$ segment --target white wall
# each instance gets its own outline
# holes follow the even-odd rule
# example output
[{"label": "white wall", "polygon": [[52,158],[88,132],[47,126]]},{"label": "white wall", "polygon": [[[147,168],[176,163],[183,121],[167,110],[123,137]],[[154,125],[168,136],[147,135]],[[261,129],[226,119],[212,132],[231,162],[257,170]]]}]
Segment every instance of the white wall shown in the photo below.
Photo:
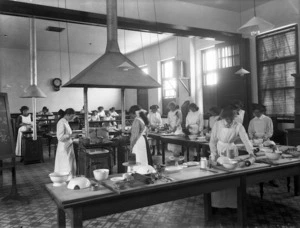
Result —
[{"label": "white wall", "polygon": [[[185,67],[185,73],[188,77],[190,73],[190,69],[189,65],[190,63],[189,48],[189,38],[185,38],[181,37],[178,39],[173,37],[157,45],[153,45],[148,47],[143,50],[136,51],[128,55],[128,58],[138,65],[138,66],[147,65],[149,70],[149,75],[159,82],[160,82],[160,78],[158,66],[159,61],[169,59],[174,57],[179,60],[183,60]],[[158,104],[161,108],[161,101],[160,88],[158,89],[150,89],[148,101],[149,105]],[[178,81],[179,85],[179,98],[178,103],[182,104],[188,96],[188,93]],[[127,100],[132,98],[131,102],[132,101],[136,102],[136,90],[131,90],[130,92],[126,91],[126,96]]]},{"label": "white wall", "polygon": [[[185,69],[185,73],[187,76],[191,76],[191,64],[193,68],[194,67],[191,63],[191,58],[195,58],[195,62],[196,66],[200,65],[201,61],[200,57],[198,57],[190,51],[192,45],[196,50],[200,50],[214,45],[221,42],[218,41],[206,40],[194,38],[185,38],[181,37],[177,39],[176,37],[172,37],[172,38],[168,40],[161,43],[160,42],[159,49],[157,44],[146,48],[143,51],[141,50],[134,52],[128,55],[129,58],[139,66],[143,65],[147,65],[149,69],[149,73],[152,77],[158,81],[160,81],[160,76],[158,72],[159,61],[175,57],[180,60],[184,60]],[[201,72],[198,66],[196,71],[195,76],[191,81],[191,87],[193,88],[195,95],[191,98],[201,107],[202,98],[202,94],[198,93],[201,89],[202,84],[199,81],[199,77],[201,77]],[[150,89],[149,92],[149,99],[148,101],[149,105],[156,104],[161,105],[161,98],[160,89]],[[179,86],[179,96],[178,103],[181,105],[189,96],[187,92],[183,86]],[[131,91],[126,93],[127,100],[133,98],[130,100],[136,102],[136,90]],[[146,57],[144,62],[143,54]]]},{"label": "white wall", "polygon": [[[54,91],[51,84],[51,80],[56,77],[60,78],[60,67],[59,52],[47,52],[43,51],[37,53],[37,59],[38,85],[47,96],[47,98],[37,100],[37,110],[40,110],[43,106],[47,106],[50,111],[57,111],[60,109],[65,109],[71,107],[77,110],[81,110],[83,103],[83,89],[79,88],[63,88],[59,91]],[[32,108],[31,99],[20,98],[23,91],[30,83],[29,53],[27,50],[15,49],[0,49],[0,78],[1,92],[5,92],[8,93],[9,104],[11,113],[19,112],[19,110],[22,105],[26,105]],[[89,89],[89,110],[95,109],[101,105],[108,109],[113,106],[120,110],[121,92],[117,89]],[[72,77],[74,76],[95,60],[99,56],[93,55],[72,53],[70,58],[71,66],[71,71]],[[61,67],[63,84],[67,82],[70,78],[68,59],[67,53],[62,53],[62,62]],[[7,84],[13,87],[10,88],[6,88]]]}]

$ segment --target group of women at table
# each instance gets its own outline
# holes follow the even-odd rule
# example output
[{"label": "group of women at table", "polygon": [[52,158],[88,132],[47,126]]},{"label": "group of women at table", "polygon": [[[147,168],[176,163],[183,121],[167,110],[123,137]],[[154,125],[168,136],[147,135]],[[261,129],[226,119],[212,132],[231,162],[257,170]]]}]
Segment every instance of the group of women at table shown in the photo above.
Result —
[{"label": "group of women at table", "polygon": [[[257,104],[253,105],[253,112],[254,118],[249,122],[248,135],[242,123],[245,112],[242,110],[240,105],[230,105],[222,109],[220,113],[217,108],[210,108],[211,115],[207,129],[203,129],[203,119],[196,104],[192,103],[188,105],[189,111],[185,120],[185,131],[189,134],[201,134],[205,133],[210,135],[210,142],[209,142],[211,161],[216,162],[219,157],[224,157],[228,156],[228,150],[234,150],[234,156],[238,156],[238,151],[235,145],[236,140],[240,139],[243,143],[250,156],[255,156],[253,153],[253,147],[250,139],[260,139],[267,140],[272,136],[273,132],[272,120],[268,117],[264,115],[265,110],[264,106]],[[130,148],[131,152],[136,154],[136,161],[143,165],[152,165],[152,158],[147,138],[146,136],[148,128],[155,128],[163,126],[163,122],[157,105],[151,105],[149,115],[139,106],[134,104],[129,110],[131,118],[134,119],[131,129]],[[75,156],[71,137],[72,131],[68,122],[74,118],[75,112],[72,108],[68,108],[61,114],[61,118],[57,124],[57,134],[58,144],[57,148],[54,168],[55,172],[71,172],[70,178],[76,174],[76,167]],[[212,205],[215,207],[226,207],[237,208],[235,188],[212,193]],[[168,106],[169,109],[167,123],[170,131],[178,135],[183,134],[182,119],[182,113],[178,106],[172,101]],[[18,123],[20,127],[19,132],[31,124],[31,119],[28,113],[28,107],[22,107]],[[167,149],[175,153],[181,153],[181,146],[170,144]],[[17,140],[16,152],[20,146],[19,140]]]}]

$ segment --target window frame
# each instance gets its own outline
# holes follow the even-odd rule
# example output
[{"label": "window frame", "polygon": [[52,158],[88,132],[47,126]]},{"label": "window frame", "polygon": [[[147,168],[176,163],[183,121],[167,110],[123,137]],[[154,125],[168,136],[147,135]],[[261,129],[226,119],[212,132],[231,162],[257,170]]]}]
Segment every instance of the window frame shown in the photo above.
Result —
[{"label": "window frame", "polygon": [[[178,97],[178,79],[176,75],[173,75],[173,76],[169,78],[165,78],[164,75],[164,68],[163,64],[165,64],[167,62],[173,62],[173,74],[175,71],[175,58],[171,58],[167,59],[160,61],[161,77],[161,87],[162,95],[161,93],[162,99],[177,99]],[[165,95],[164,90],[165,92],[164,86],[164,82],[167,81],[171,81],[169,80],[174,80],[176,81],[175,96],[173,97],[167,97],[163,96]]]},{"label": "window frame", "polygon": [[[299,44],[298,25],[296,24],[292,24],[294,25],[287,26],[258,35],[255,39],[256,45],[256,54],[257,76],[258,99],[258,101],[262,104],[264,104],[262,94],[263,88],[262,88],[260,71],[261,67],[262,67],[267,64],[273,64],[274,66],[277,64],[283,63],[287,63],[293,61],[295,61],[296,65],[296,74],[299,74]],[[288,56],[284,57],[276,58],[270,60],[266,60],[260,61],[259,58],[259,39],[262,39],[272,37],[278,35],[284,34],[290,31],[290,30],[294,30],[295,32],[295,45],[296,51],[295,55]],[[282,120],[284,122],[289,121],[294,119],[294,114],[293,115],[283,114],[284,115],[278,114],[269,113],[267,114],[271,117],[275,117]],[[274,90],[293,89],[296,96],[295,85],[296,87],[296,81],[294,85],[295,86],[289,86],[277,88],[268,89],[269,91],[271,90],[276,91]],[[295,114],[295,112],[296,106],[295,108],[296,103],[294,103],[294,112]]]}]

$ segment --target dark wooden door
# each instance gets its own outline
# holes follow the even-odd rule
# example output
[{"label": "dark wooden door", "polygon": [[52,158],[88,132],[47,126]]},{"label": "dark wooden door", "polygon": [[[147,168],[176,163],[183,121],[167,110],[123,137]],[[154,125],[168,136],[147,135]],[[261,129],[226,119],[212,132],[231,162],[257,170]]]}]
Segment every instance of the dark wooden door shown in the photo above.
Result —
[{"label": "dark wooden door", "polygon": [[148,100],[148,89],[137,89],[137,104],[143,108],[143,109],[147,110],[149,109]]}]

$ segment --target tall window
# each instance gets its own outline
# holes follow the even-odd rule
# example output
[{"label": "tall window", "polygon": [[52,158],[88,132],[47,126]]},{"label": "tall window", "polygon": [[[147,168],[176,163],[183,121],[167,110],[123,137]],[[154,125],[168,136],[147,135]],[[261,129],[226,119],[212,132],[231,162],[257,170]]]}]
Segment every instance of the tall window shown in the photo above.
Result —
[{"label": "tall window", "polygon": [[174,73],[174,60],[166,60],[161,63],[162,76],[163,96],[164,99],[172,98],[176,98],[177,92],[177,81],[176,76]]},{"label": "tall window", "polygon": [[287,117],[294,116],[295,106],[295,91],[294,87],[295,83],[294,78],[291,74],[296,73],[298,66],[297,59],[298,53],[296,41],[298,41],[297,32],[297,25],[264,34],[257,37],[257,59],[259,83],[260,101],[266,106],[268,115]]},{"label": "tall window", "polygon": [[212,48],[202,51],[202,63],[203,67],[202,69],[204,80],[204,84],[207,85],[213,85],[217,84],[218,80],[218,75],[217,70],[220,69],[236,66],[240,65],[240,56],[239,45],[237,44],[233,45],[229,45],[227,44],[226,46],[222,45],[221,46]]}]

